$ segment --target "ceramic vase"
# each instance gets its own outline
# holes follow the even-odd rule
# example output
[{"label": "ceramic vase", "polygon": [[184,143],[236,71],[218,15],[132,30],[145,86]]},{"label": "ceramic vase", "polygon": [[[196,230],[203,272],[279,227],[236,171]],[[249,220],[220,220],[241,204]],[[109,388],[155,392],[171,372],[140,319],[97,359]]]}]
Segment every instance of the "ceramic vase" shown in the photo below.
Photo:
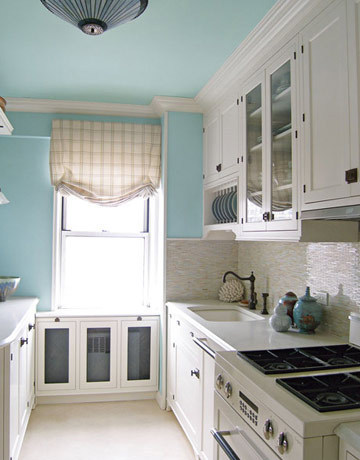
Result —
[{"label": "ceramic vase", "polygon": [[286,307],[280,302],[279,302],[274,311],[274,315],[271,316],[269,320],[270,324],[275,331],[280,332],[284,332],[288,330],[290,328],[291,324],[291,318],[288,316]]},{"label": "ceramic vase", "polygon": [[300,297],[294,308],[293,313],[294,321],[298,328],[300,333],[314,333],[316,327],[320,324],[322,317],[322,306],[317,302],[315,298],[310,295],[310,288],[307,286],[306,291],[304,296]]}]

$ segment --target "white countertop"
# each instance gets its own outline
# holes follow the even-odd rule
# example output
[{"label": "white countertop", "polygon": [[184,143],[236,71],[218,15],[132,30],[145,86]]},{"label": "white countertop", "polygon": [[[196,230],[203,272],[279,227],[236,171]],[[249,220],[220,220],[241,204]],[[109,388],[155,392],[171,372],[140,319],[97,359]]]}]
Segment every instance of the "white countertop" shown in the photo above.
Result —
[{"label": "white countertop", "polygon": [[11,297],[4,302],[0,302],[0,347],[6,346],[14,340],[22,327],[27,315],[31,309],[35,310],[39,300],[38,298],[30,297]]},{"label": "white countertop", "polygon": [[[259,320],[249,321],[224,322],[210,321],[205,320],[195,313],[188,309],[189,307],[198,306],[203,306],[209,308],[228,308],[236,304],[225,303],[215,300],[192,300],[194,301],[174,302],[167,302],[168,308],[173,309],[210,338],[217,342],[226,350],[247,350],[266,349],[287,348],[307,346],[327,345],[348,342],[348,337],[339,337],[316,330],[315,334],[301,334],[295,329],[291,329],[286,332],[277,332],[272,329],[269,323],[270,314],[265,316],[260,314],[260,310],[253,310],[250,312],[259,315]],[[244,308],[245,312],[250,310]]]}]

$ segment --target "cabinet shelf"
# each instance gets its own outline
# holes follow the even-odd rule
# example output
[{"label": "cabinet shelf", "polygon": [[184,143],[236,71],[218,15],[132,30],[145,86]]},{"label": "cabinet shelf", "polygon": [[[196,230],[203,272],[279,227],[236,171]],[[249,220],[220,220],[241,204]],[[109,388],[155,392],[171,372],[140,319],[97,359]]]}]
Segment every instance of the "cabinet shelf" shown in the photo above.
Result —
[{"label": "cabinet shelf", "polygon": [[[283,140],[288,137],[291,139],[292,128],[287,129],[287,130],[273,136],[273,142]],[[262,143],[256,144],[250,148],[250,153],[262,151],[263,144]]]}]

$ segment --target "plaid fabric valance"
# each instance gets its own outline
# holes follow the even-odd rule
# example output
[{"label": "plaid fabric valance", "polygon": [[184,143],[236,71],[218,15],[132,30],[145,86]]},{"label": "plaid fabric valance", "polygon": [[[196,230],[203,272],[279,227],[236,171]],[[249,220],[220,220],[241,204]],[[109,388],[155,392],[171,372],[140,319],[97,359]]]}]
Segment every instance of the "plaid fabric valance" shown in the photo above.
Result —
[{"label": "plaid fabric valance", "polygon": [[51,183],[63,194],[71,194],[92,202],[110,206],[115,206],[123,202],[136,197],[142,197],[146,198],[152,195],[159,186],[161,170],[160,154],[161,150],[161,129],[160,125],[63,120],[53,120],[50,154],[50,163]]}]

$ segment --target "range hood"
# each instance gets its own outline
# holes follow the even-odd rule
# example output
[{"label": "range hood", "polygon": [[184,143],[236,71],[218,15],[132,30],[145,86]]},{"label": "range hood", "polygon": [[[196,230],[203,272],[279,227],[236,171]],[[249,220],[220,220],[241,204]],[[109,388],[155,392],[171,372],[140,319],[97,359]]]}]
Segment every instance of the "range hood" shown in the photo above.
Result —
[{"label": "range hood", "polygon": [[349,220],[360,221],[360,205],[355,205],[351,206],[336,207],[316,210],[309,210],[301,212],[301,219],[304,220]]}]

